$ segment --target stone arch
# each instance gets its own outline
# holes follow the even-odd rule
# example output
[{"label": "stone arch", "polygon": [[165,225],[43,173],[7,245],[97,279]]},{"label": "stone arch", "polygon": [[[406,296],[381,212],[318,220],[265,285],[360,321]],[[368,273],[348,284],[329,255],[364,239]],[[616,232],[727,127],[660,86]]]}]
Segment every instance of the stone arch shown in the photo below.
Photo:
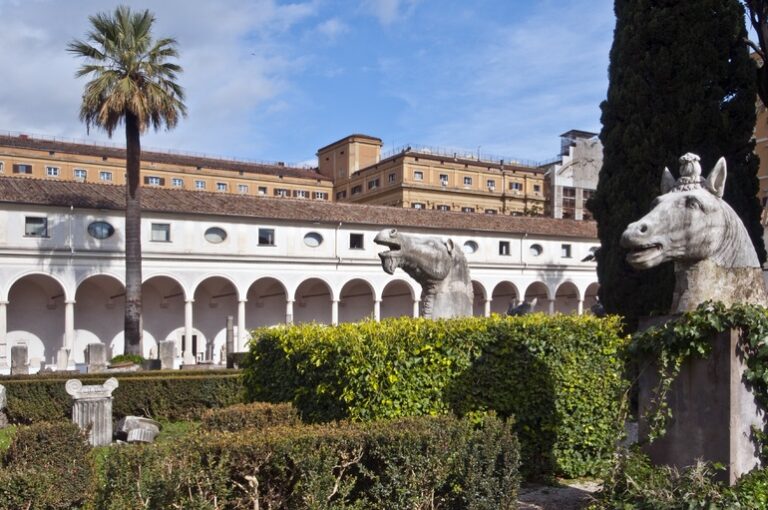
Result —
[{"label": "stone arch", "polygon": [[578,288],[575,283],[566,280],[559,285],[555,293],[555,311],[561,313],[567,314],[574,313],[578,313],[579,303],[581,296]]},{"label": "stone arch", "polygon": [[142,295],[143,307],[142,311],[143,333],[143,354],[148,357],[150,349],[160,341],[169,340],[176,342],[176,355],[180,357],[182,339],[184,331],[185,303],[187,299],[187,293],[182,283],[172,276],[161,274],[156,274],[144,280],[142,284]]},{"label": "stone arch", "polygon": [[485,303],[488,294],[486,289],[483,284],[476,280],[472,280],[473,296],[473,316],[477,316],[481,317],[485,315]]},{"label": "stone arch", "polygon": [[113,342],[119,344],[118,353],[124,352],[122,344],[125,312],[125,288],[123,282],[116,276],[106,273],[97,273],[88,276],[80,280],[76,289],[74,311],[74,325],[75,333],[72,357],[75,363],[85,363],[85,350],[88,344],[95,343],[101,343],[105,345],[107,350],[107,359],[111,358],[114,349]]},{"label": "stone arch", "polygon": [[407,281],[398,279],[388,282],[385,286],[382,292],[382,298],[380,311],[382,319],[392,317],[402,317],[400,316],[412,317],[414,308],[415,292],[413,288]]},{"label": "stone arch", "polygon": [[247,300],[246,307],[246,326],[248,330],[260,327],[270,326],[285,323],[286,319],[286,306],[288,298],[288,290],[284,283],[275,277],[262,277],[251,283],[246,293]]},{"label": "stone arch", "polygon": [[227,318],[231,316],[233,320],[237,320],[238,294],[237,286],[229,278],[222,276],[210,276],[202,280],[195,286],[193,310],[193,325],[201,334],[193,344],[196,350],[195,354],[198,359],[214,362],[220,362],[221,347],[226,344],[226,330]]},{"label": "stone arch", "polygon": [[360,278],[355,278],[346,282],[341,289],[339,293],[339,322],[356,322],[364,319],[373,317],[374,309],[375,291],[373,287],[367,280]]},{"label": "stone arch", "polygon": [[60,279],[48,274],[30,272],[16,279],[10,286],[8,290],[7,321],[7,334],[6,338],[8,359],[10,360],[10,350],[12,346],[22,344],[27,346],[31,372],[37,371],[44,363],[55,366],[58,352],[64,346],[66,289]]},{"label": "stone arch", "polygon": [[331,287],[325,280],[315,277],[311,277],[301,282],[295,291],[294,298],[294,322],[298,324],[310,322],[316,322],[326,324],[331,324],[332,320],[332,302],[333,296]]},{"label": "stone arch", "polygon": [[31,270],[33,271],[28,271],[18,274],[13,280],[8,287],[8,295],[10,299],[10,290],[19,281],[29,276],[37,276],[46,277],[52,279],[61,287],[64,301],[70,301],[74,300],[75,289],[70,287],[65,280],[55,274],[37,271]]},{"label": "stone arch", "polygon": [[546,284],[540,281],[536,281],[527,286],[524,296],[524,300],[527,302],[531,302],[535,297],[537,300],[536,306],[531,310],[534,312],[542,312],[547,313],[549,310],[550,290]]},{"label": "stone arch", "polygon": [[510,305],[517,306],[520,300],[520,294],[517,288],[512,282],[506,281],[502,281],[497,284],[492,291],[491,304],[491,312],[503,315],[508,311]]}]

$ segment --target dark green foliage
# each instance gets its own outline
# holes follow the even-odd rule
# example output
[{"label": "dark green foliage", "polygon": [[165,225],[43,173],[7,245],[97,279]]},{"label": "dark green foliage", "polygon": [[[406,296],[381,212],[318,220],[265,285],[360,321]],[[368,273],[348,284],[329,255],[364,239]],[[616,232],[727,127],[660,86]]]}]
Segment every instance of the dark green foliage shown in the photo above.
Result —
[{"label": "dark green foliage", "polygon": [[264,401],[292,400],[304,420],[315,421],[349,418],[355,421],[456,412],[470,415],[478,411],[495,411],[502,417],[515,417],[515,429],[521,440],[524,473],[535,476],[555,473],[574,476],[596,473],[609,457],[622,424],[623,392],[626,386],[621,376],[623,366],[616,350],[625,343],[619,334],[620,324],[616,318],[532,315],[521,317],[470,318],[442,321],[407,318],[330,327],[312,325],[259,330],[255,334],[244,372],[244,383],[249,399]]},{"label": "dark green foliage", "polygon": [[620,235],[629,223],[648,213],[650,203],[658,194],[662,171],[666,165],[676,175],[679,157],[688,151],[702,156],[702,167],[707,173],[721,155],[726,157],[728,168],[725,197],[745,223],[761,262],[765,261],[756,173],[758,165],[751,138],[755,122],[755,69],[743,40],[746,35],[743,9],[737,0],[699,0],[695,2],[671,2],[667,0],[615,0],[617,21],[610,58],[610,82],[607,99],[602,105],[604,161],[597,190],[589,205],[597,221],[601,248],[597,255],[601,300],[609,313],[617,313],[625,317],[630,330],[635,330],[637,317],[655,312],[667,312],[671,303],[673,276],[670,263],[648,271],[633,271],[624,260],[625,253],[619,246]]},{"label": "dark green foliage", "polygon": [[203,414],[201,420],[203,429],[211,431],[219,431],[234,432],[246,429],[259,429],[279,425],[296,425],[299,421],[298,414],[291,404],[287,403],[277,404],[255,402],[247,404],[239,404],[217,409],[210,409]]},{"label": "dark green foliage", "polygon": [[[141,415],[161,419],[174,420],[198,417],[206,410],[242,402],[242,383],[240,374],[234,371],[190,374],[182,372],[154,372],[115,374],[120,386],[114,391],[113,413],[117,418],[127,415]],[[8,402],[7,412],[10,422],[25,424],[48,420],[69,419],[71,413],[72,397],[65,393],[64,384],[71,375],[61,377],[47,374],[43,376],[5,379],[1,383],[6,387]],[[108,377],[103,374],[96,374],[89,376],[77,376],[85,384],[101,384]]]},{"label": "dark green foliage", "polygon": [[[487,416],[477,425],[450,417],[404,419],[363,424],[337,423],[322,425],[276,426],[242,433],[200,432],[174,442],[137,448],[114,448],[109,451],[104,462],[104,482],[97,491],[96,507],[101,509],[146,508],[255,508],[259,508],[388,510],[397,508],[492,509],[514,509],[519,481],[517,473],[518,452],[516,440],[509,426],[493,416]],[[473,486],[478,480],[467,475],[468,466],[484,476],[479,486]]]},{"label": "dark green foliage", "polygon": [[129,362],[140,365],[144,360],[143,356],[136,354],[121,354],[113,357],[109,362],[113,365],[121,363]]},{"label": "dark green foliage", "polygon": [[0,471],[0,508],[6,510],[32,509],[45,510],[78,508],[89,500],[92,491],[93,465],[90,455],[90,449],[85,434],[69,421],[58,423],[40,423],[19,429],[3,459],[3,467]]}]

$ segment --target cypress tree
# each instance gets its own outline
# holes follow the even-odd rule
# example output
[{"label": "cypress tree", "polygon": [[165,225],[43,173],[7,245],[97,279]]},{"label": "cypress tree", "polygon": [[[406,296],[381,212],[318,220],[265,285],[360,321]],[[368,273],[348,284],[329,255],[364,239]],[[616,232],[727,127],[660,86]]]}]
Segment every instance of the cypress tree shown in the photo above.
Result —
[{"label": "cypress tree", "polygon": [[607,311],[624,315],[629,330],[635,330],[638,316],[669,311],[674,283],[673,268],[671,262],[647,271],[634,271],[624,260],[626,253],[617,244],[624,229],[649,211],[651,202],[660,192],[661,176],[665,165],[677,176],[678,158],[687,151],[699,154],[706,175],[720,156],[725,156],[728,170],[725,198],[745,222],[762,264],[766,255],[763,243],[757,177],[758,158],[754,153],[752,135],[755,122],[755,68],[744,40],[746,36],[743,7],[737,0],[615,0],[616,25],[610,58],[608,95],[601,106],[603,127],[600,136],[604,149],[604,162],[596,192],[589,205],[597,221],[601,248],[597,255],[600,296]]}]

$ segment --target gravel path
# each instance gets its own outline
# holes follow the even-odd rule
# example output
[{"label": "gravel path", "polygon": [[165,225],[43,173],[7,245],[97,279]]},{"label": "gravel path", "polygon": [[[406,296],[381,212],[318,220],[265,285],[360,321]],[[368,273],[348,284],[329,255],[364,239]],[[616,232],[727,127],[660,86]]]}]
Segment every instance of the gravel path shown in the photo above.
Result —
[{"label": "gravel path", "polygon": [[530,484],[523,484],[520,489],[518,498],[519,510],[583,510],[592,500],[591,495],[601,487],[598,481],[560,481],[559,486],[550,486]]}]

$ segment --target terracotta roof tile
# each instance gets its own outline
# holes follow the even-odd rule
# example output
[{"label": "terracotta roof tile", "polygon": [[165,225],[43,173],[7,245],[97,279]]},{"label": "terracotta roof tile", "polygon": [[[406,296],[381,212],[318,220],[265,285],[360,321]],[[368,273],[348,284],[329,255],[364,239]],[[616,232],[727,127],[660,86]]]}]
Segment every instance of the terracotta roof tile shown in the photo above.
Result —
[{"label": "terracotta roof tile", "polygon": [[[528,217],[406,209],[387,206],[379,206],[239,195],[222,193],[142,187],[142,207],[144,211],[198,215],[214,215],[270,219],[371,225],[465,231],[476,231],[596,239],[596,224],[591,221],[562,220],[542,217]],[[10,203],[115,210],[123,210],[125,202],[125,186],[10,177],[0,177],[0,203]]]},{"label": "terracotta roof tile", "polygon": [[[294,177],[329,181],[329,178],[319,173],[317,169],[300,168],[251,162],[247,162],[181,154],[146,151],[142,151],[142,162],[146,163],[150,162],[186,166],[201,167],[209,169],[228,170],[270,175],[282,175],[286,177]],[[125,149],[100,145],[92,145],[42,139],[31,137],[0,135],[0,146],[59,152],[89,156],[125,159]]]}]

